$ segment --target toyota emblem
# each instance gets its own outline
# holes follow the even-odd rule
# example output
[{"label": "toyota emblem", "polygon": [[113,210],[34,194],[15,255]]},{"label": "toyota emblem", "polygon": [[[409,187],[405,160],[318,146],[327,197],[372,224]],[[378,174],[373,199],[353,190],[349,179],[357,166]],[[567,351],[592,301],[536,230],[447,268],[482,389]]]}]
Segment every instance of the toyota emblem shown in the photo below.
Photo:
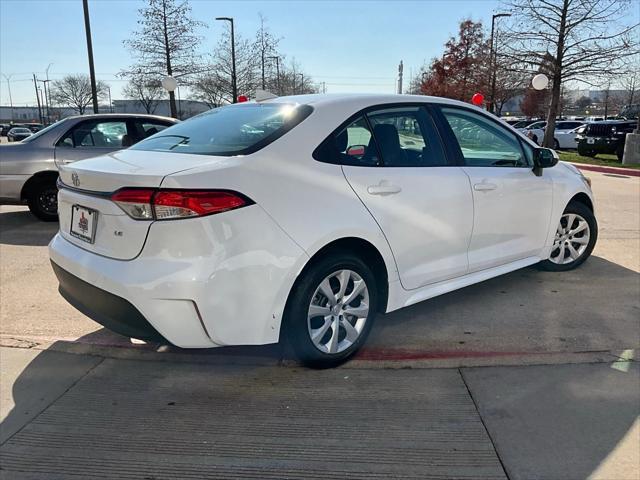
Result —
[{"label": "toyota emblem", "polygon": [[78,174],[75,172],[73,172],[71,177],[73,185],[76,187],[78,187],[80,186],[80,182]]}]

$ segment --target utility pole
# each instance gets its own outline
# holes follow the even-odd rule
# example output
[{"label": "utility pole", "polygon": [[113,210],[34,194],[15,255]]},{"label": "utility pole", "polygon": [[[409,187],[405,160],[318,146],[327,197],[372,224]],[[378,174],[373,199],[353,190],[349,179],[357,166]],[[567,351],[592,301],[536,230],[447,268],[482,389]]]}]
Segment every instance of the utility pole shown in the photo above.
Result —
[{"label": "utility pole", "polygon": [[[299,73],[299,74],[301,77],[301,84],[300,93],[303,94],[304,94],[304,75],[303,73]],[[295,82],[295,77],[294,79],[294,84]]]},{"label": "utility pole", "polygon": [[38,80],[38,82],[42,83],[44,88],[43,95],[43,110],[46,111],[46,122],[44,123],[50,123],[50,119],[49,106],[47,91],[47,84],[50,80]]},{"label": "utility pole", "polygon": [[92,95],[93,111],[96,115],[98,112],[99,114],[96,82],[94,64],[92,45],[88,4],[88,0],[83,0],[83,7],[86,38],[89,66],[90,76]]},{"label": "utility pole", "polygon": [[35,91],[37,102],[40,123],[43,123],[42,111],[41,106],[39,92],[38,93],[37,79],[35,73],[33,75],[33,79]]},{"label": "utility pole", "polygon": [[235,47],[234,24],[234,19],[230,17],[216,17],[216,20],[221,21],[226,21],[230,22],[231,26],[231,43],[232,65],[232,91],[233,99],[232,103],[237,103],[238,99],[237,83],[236,68]]},{"label": "utility pole", "polygon": [[403,74],[403,61],[401,60],[399,65],[398,68],[398,88],[397,92],[398,94],[402,94]]},{"label": "utility pole", "polygon": [[11,117],[11,121],[15,120],[14,119],[14,111],[11,92],[10,81],[12,75],[8,75],[3,74],[3,76],[6,80],[8,89],[10,104]]},{"label": "utility pole", "polygon": [[276,93],[281,96],[280,78],[280,74],[279,63],[280,57],[278,56],[269,56],[268,59],[275,59],[276,63],[276,83],[278,92]]},{"label": "utility pole", "polygon": [[504,13],[500,13],[492,15],[492,23],[490,39],[490,66],[489,70],[490,78],[490,100],[488,106],[488,111],[493,113],[495,109],[495,91],[496,83],[497,51],[497,45],[494,49],[494,42],[495,20],[501,17],[510,17],[512,14]]}]

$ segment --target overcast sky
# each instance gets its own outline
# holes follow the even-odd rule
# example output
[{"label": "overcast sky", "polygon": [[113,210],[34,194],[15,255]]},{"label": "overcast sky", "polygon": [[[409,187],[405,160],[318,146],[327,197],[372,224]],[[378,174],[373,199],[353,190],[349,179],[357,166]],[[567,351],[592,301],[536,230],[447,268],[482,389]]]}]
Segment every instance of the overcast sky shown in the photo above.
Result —
[{"label": "overcast sky", "polygon": [[[346,1],[248,1],[192,0],[193,16],[210,26],[201,32],[203,36],[202,52],[212,51],[224,27],[223,23],[212,21],[217,16],[235,17],[236,33],[252,39],[259,24],[259,12],[265,16],[270,30],[282,38],[279,49],[289,58],[293,57],[316,82],[326,82],[327,92],[394,92],[398,62],[404,60],[406,80],[433,56],[439,56],[448,37],[455,34],[461,19],[469,17],[490,26],[491,14],[500,10],[498,0]],[[49,78],[58,79],[66,74],[88,72],[81,0],[0,0],[0,73],[10,76],[14,105],[35,104],[32,73],[43,79],[45,70],[50,63]],[[124,81],[114,76],[131,63],[130,54],[121,43],[137,28],[138,10],[146,3],[140,0],[89,0],[96,70],[97,77],[111,85],[113,99],[119,98]],[[9,105],[6,79],[1,77],[0,104]],[[636,23],[640,15],[640,4],[633,12]]]}]

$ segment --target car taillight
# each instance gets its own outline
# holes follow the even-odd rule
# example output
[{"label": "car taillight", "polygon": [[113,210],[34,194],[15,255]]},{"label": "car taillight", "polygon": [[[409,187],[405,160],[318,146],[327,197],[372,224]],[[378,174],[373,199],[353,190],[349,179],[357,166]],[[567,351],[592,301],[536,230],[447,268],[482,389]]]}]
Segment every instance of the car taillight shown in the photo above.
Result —
[{"label": "car taillight", "polygon": [[113,194],[111,198],[120,208],[132,218],[138,220],[166,220],[195,217],[209,215],[239,208],[253,203],[252,201],[237,192],[221,190],[159,190],[132,188],[124,188]]},{"label": "car taillight", "polygon": [[111,200],[115,202],[120,208],[132,218],[138,220],[153,220],[153,212],[151,204],[155,190],[151,189],[131,188],[126,188],[116,192],[111,196]]}]

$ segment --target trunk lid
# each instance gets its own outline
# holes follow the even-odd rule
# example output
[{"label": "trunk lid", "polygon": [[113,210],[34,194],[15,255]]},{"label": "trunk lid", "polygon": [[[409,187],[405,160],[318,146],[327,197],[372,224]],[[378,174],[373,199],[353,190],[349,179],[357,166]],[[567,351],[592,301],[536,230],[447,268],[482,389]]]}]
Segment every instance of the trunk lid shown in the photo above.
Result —
[{"label": "trunk lid", "polygon": [[[71,243],[91,252],[107,257],[122,260],[132,260],[142,251],[152,220],[134,220],[110,199],[110,194],[124,187],[141,187],[158,188],[167,175],[202,166],[228,160],[228,157],[219,157],[145,151],[124,150],[107,155],[77,162],[69,165],[61,166],[59,170],[61,180],[68,188],[61,189],[58,196],[58,207],[61,235]],[[84,239],[78,236],[78,229],[89,226]],[[84,216],[90,213],[91,221],[87,224]],[[86,241],[86,237],[90,237],[92,241]]]}]

